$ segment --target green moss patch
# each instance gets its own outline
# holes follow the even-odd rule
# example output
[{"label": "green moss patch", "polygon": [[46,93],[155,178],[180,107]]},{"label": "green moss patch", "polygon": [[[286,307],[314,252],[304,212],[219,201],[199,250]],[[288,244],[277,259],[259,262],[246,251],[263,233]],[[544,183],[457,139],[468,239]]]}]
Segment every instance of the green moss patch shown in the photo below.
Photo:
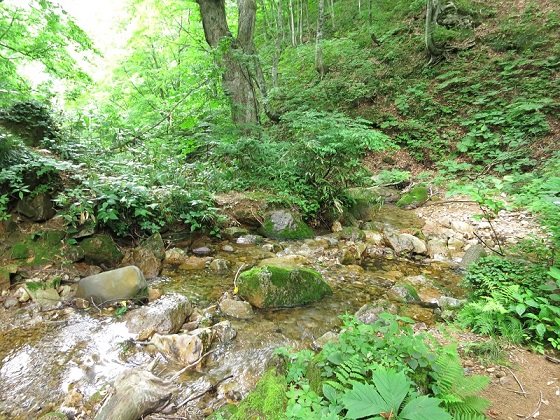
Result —
[{"label": "green moss patch", "polygon": [[271,420],[283,418],[287,402],[286,392],[287,390],[287,384],[285,376],[277,373],[275,368],[273,367],[266,371],[254,390],[239,404],[238,409],[231,419],[239,420],[254,419]]},{"label": "green moss patch", "polygon": [[256,267],[241,274],[238,279],[239,295],[258,308],[289,307],[301,306],[319,300],[325,296],[332,294],[332,290],[319,273],[311,269],[303,268],[290,269],[272,266]]},{"label": "green moss patch", "polygon": [[403,195],[400,200],[396,204],[397,206],[402,207],[415,206],[427,201],[429,196],[427,187],[423,186],[416,186],[409,192]]}]

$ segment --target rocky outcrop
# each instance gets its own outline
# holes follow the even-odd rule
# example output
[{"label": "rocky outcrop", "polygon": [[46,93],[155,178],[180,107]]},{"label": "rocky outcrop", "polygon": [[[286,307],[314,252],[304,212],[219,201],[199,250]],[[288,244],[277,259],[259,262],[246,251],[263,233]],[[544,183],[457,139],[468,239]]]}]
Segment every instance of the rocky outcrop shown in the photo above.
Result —
[{"label": "rocky outcrop", "polygon": [[41,193],[31,197],[26,197],[18,202],[15,209],[18,213],[36,222],[42,222],[51,219],[56,213],[53,204],[52,198],[49,194]]},{"label": "rocky outcrop", "polygon": [[76,297],[92,302],[98,305],[106,303],[113,303],[119,300],[143,300],[148,298],[148,285],[142,273],[138,267],[134,266],[129,266],[93,275],[80,280],[76,292]]},{"label": "rocky outcrop", "polygon": [[289,269],[272,266],[256,267],[241,274],[237,281],[240,296],[257,308],[294,307],[303,305],[319,300],[325,296],[332,294],[332,290],[319,273],[313,270],[304,268]]}]

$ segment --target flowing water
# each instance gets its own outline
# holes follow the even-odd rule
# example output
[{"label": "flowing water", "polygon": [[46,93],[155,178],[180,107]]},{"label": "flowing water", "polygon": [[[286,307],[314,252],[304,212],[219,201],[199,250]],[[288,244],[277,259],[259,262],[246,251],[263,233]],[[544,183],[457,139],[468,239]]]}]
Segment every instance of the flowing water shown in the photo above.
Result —
[{"label": "flowing water", "polygon": [[[457,296],[460,276],[446,265],[428,265],[396,259],[379,258],[363,261],[361,266],[343,266],[334,262],[336,246],[327,247],[324,239],[272,245],[279,250],[276,254],[263,250],[262,246],[237,246],[234,253],[219,252],[215,257],[227,260],[231,268],[228,274],[219,275],[207,270],[182,271],[166,267],[161,278],[152,280],[151,287],[161,289],[165,293],[179,293],[187,296],[195,306],[207,312],[214,323],[225,318],[212,307],[224,292],[233,290],[235,274],[243,266],[248,267],[265,258],[294,254],[300,255],[309,261],[307,265],[318,270],[333,289],[334,294],[316,303],[301,308],[270,310],[256,310],[256,316],[250,320],[230,320],[237,336],[230,344],[217,348],[197,370],[189,370],[174,380],[178,387],[177,401],[185,400],[190,396],[201,396],[186,404],[190,418],[201,418],[204,412],[244,396],[252,389],[274,351],[277,347],[311,348],[315,339],[339,326],[339,315],[354,312],[362,306],[383,296],[391,285],[408,277],[422,275],[429,279],[428,284],[420,285],[418,291],[422,297]],[[6,323],[0,333],[0,418],[32,419],[59,407],[69,395],[81,397],[80,407],[92,406],[97,392],[121,373],[134,368],[147,366],[155,357],[144,346],[130,345],[131,335],[122,322],[114,317],[70,308],[39,313],[32,305],[14,312],[3,311],[0,321]],[[402,308],[403,313],[421,321],[432,322],[432,310],[413,305]],[[165,379],[173,377],[183,366],[163,361],[152,372]],[[92,418],[94,414],[85,412],[82,418]]]}]

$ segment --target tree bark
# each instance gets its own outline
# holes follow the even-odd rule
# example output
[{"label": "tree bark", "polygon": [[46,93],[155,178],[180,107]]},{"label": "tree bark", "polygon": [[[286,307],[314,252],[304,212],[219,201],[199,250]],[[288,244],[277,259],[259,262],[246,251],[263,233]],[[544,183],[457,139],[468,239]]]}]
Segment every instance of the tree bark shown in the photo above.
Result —
[{"label": "tree bark", "polygon": [[273,60],[272,73],[272,77],[273,87],[276,88],[278,87],[278,69],[280,57],[282,50],[282,45],[284,36],[283,23],[282,0],[278,0],[277,9],[277,35],[275,45],[275,52]]},{"label": "tree bark", "polygon": [[249,69],[252,60],[250,56],[254,56],[254,47],[253,40],[256,11],[256,0],[238,0],[239,15],[237,40],[231,33],[226,20],[225,0],[197,0],[200,10],[205,38],[210,47],[217,49],[220,44],[227,44],[221,56],[221,63],[223,67],[222,83],[224,91],[231,101],[232,109],[232,119],[235,124],[243,128],[259,123],[259,105],[254,78]]},{"label": "tree bark", "polygon": [[441,11],[441,7],[440,0],[427,0],[426,18],[425,33],[425,41],[427,50],[430,55],[430,59],[429,64],[437,64],[441,59],[444,53],[444,50],[438,47],[435,43],[433,37],[434,26],[437,25],[437,20],[439,15]]},{"label": "tree bark", "polygon": [[318,0],[318,13],[317,26],[316,41],[315,64],[315,68],[322,78],[325,73],[322,51],[323,28],[324,26],[324,0]]}]

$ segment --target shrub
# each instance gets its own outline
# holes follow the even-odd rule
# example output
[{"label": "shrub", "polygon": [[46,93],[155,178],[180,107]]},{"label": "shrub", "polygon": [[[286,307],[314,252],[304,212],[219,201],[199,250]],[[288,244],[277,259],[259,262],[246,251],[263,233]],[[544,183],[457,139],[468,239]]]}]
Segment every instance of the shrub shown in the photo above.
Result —
[{"label": "shrub", "polygon": [[423,334],[415,334],[410,325],[413,320],[384,313],[376,323],[366,325],[347,315],[342,317],[343,327],[336,343],[328,343],[321,352],[315,355],[308,350],[293,353],[286,349],[280,349],[279,353],[288,356],[287,380],[289,388],[286,418],[319,418],[323,419],[356,418],[378,415],[383,416],[392,413],[392,418],[403,419],[415,419],[421,412],[434,418],[448,419],[463,416],[474,419],[485,419],[483,413],[489,402],[476,396],[487,384],[490,378],[477,376],[466,378],[454,346],[443,347]]}]

